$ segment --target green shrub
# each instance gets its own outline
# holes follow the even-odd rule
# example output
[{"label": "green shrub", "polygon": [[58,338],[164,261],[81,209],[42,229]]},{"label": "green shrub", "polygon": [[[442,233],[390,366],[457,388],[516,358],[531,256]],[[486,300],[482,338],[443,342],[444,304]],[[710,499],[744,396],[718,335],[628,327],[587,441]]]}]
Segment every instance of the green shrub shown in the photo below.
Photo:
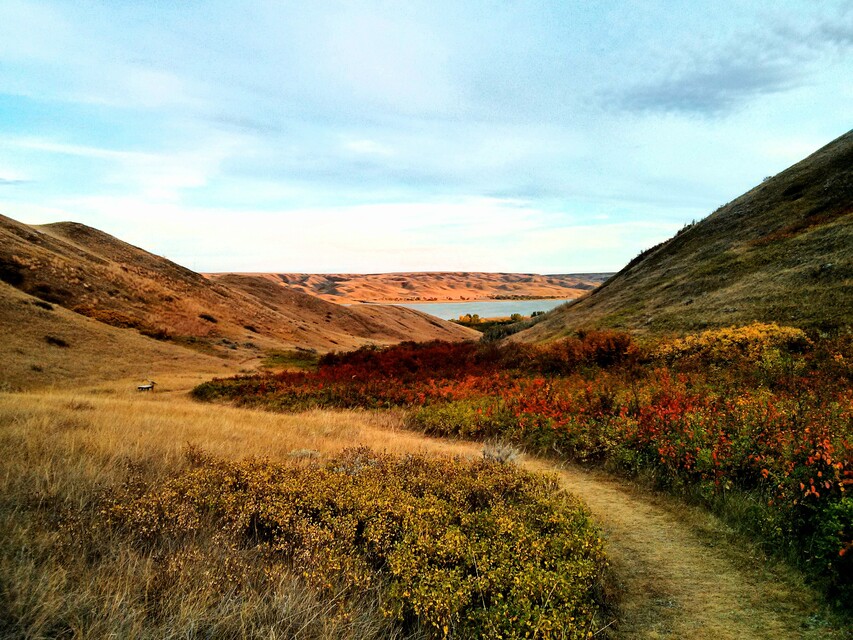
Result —
[{"label": "green shrub", "polygon": [[492,399],[485,399],[474,401],[463,401],[429,405],[420,408],[407,415],[407,427],[434,436],[448,436],[472,439],[485,439],[508,434],[517,423],[513,414]]},{"label": "green shrub", "polygon": [[853,575],[853,497],[845,496],[838,501],[827,505],[820,517],[814,519],[818,524],[813,541],[813,555],[823,560],[824,566],[819,569],[828,572],[831,584],[840,585],[837,595],[842,602],[850,603],[853,598],[853,584],[850,584],[849,576]]}]

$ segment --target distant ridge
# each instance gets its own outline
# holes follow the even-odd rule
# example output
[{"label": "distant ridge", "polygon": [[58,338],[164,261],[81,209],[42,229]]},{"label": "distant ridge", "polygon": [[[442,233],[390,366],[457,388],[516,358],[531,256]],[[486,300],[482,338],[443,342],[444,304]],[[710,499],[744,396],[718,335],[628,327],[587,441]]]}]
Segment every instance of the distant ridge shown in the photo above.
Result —
[{"label": "distant ridge", "polygon": [[598,286],[612,274],[608,273],[576,274],[552,274],[473,272],[399,272],[395,273],[351,274],[264,273],[254,274],[286,287],[338,303],[377,302],[450,302],[523,298],[575,298]]},{"label": "distant ridge", "polygon": [[769,321],[826,331],[848,330],[853,320],[853,130],[778,175],[769,178],[745,194],[661,244],[643,252],[599,288],[578,301],[547,314],[541,322],[513,337],[518,340],[546,341],[585,327],[605,327],[652,333],[669,332],[680,333],[716,326],[740,325],[755,321]]}]

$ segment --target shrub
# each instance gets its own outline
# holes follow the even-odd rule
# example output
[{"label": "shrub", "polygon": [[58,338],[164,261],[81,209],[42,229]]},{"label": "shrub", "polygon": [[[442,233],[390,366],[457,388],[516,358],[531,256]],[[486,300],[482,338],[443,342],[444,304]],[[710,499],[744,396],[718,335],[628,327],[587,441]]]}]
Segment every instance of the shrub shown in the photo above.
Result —
[{"label": "shrub", "polygon": [[484,458],[488,460],[504,464],[514,462],[521,456],[521,452],[512,445],[504,442],[494,442],[485,444],[482,453]]},{"label": "shrub", "polygon": [[267,353],[262,361],[261,367],[270,368],[284,368],[307,369],[314,368],[318,360],[318,353],[314,350],[302,349],[298,348],[291,350],[272,350]]},{"label": "shrub", "polygon": [[139,329],[139,333],[144,336],[157,340],[166,341],[173,339],[171,332],[164,328],[160,327],[148,327]]},{"label": "shrub", "polygon": [[213,323],[218,323],[218,320],[213,316],[207,313],[201,313],[198,317],[208,322]]},{"label": "shrub", "polygon": [[[433,459],[422,456],[395,457],[362,449],[349,450],[324,463],[312,461],[286,465],[260,461],[230,463],[214,460],[197,451],[190,452],[190,469],[159,486],[135,487],[112,497],[102,525],[129,535],[138,546],[168,559],[177,571],[172,580],[181,580],[182,552],[201,536],[219,535],[219,548],[255,554],[271,574],[287,570],[299,573],[315,590],[342,603],[366,591],[379,590],[384,613],[409,630],[425,627],[430,637],[587,638],[599,607],[594,595],[605,564],[601,542],[585,511],[557,487],[556,480],[485,460]],[[242,572],[237,564],[219,588],[240,593]]]},{"label": "shrub", "polygon": [[455,437],[480,440],[510,435],[518,423],[515,415],[506,407],[491,399],[482,399],[430,404],[410,413],[406,419],[408,427],[432,436]]},{"label": "shrub", "polygon": [[781,350],[787,352],[801,352],[813,345],[803,329],[781,326],[774,323],[754,323],[746,326],[711,330],[664,342],[654,352],[654,357],[671,362],[676,359],[688,357],[697,357],[707,362],[722,363],[741,358],[756,360],[771,349]]},{"label": "shrub", "polygon": [[51,335],[46,335],[44,339],[49,345],[64,348],[70,347],[69,343],[63,339],[59,337]]},{"label": "shrub", "polygon": [[13,257],[10,262],[3,258],[0,258],[0,280],[9,284],[15,287],[20,287],[24,282],[25,265],[21,264]]},{"label": "shrub", "polygon": [[28,293],[47,302],[60,305],[64,305],[73,297],[71,293],[64,289],[55,289],[48,284],[44,283],[38,283],[33,285],[31,289],[28,289]]},{"label": "shrub", "polygon": [[[410,407],[406,425],[432,435],[504,441],[533,451],[584,462],[599,462],[618,469],[651,476],[671,490],[701,497],[711,507],[733,490],[769,504],[731,522],[763,538],[770,549],[793,549],[801,566],[838,593],[850,591],[853,573],[842,571],[848,561],[850,510],[837,506],[853,486],[853,386],[853,338],[839,336],[812,344],[800,330],[772,325],[753,325],[667,341],[649,358],[629,337],[613,332],[587,332],[547,346],[437,343],[365,350],[323,357],[318,371],[216,380],[197,387],[193,395],[286,412],[316,407]],[[823,529],[825,519],[843,523],[837,535]]]},{"label": "shrub", "polygon": [[634,359],[639,356],[639,348],[629,334],[623,332],[590,330],[578,332],[577,336],[553,342],[542,348],[535,358],[533,367],[539,372],[551,374],[563,374],[572,372],[580,365],[596,365],[602,367],[609,367]]}]

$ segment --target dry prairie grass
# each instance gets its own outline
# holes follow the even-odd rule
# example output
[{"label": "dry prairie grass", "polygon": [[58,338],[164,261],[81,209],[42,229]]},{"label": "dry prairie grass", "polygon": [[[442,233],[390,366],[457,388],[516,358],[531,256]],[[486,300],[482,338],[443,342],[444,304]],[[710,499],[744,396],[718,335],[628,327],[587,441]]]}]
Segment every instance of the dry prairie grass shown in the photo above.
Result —
[{"label": "dry prairie grass", "polygon": [[[133,392],[110,394],[111,386],[101,386],[86,394],[53,391],[28,394],[0,394],[0,422],[3,426],[4,439],[17,439],[23,447],[49,445],[67,449],[68,453],[83,452],[97,473],[90,469],[85,476],[109,474],[117,466],[121,467],[127,459],[147,461],[152,470],[179,464],[187,445],[199,448],[217,457],[239,460],[249,457],[267,457],[273,460],[285,460],[294,449],[313,449],[325,454],[334,454],[348,447],[363,446],[391,453],[424,453],[478,455],[480,449],[474,444],[463,444],[428,438],[402,428],[402,414],[397,412],[317,411],[287,415],[226,407],[211,408],[185,399],[180,392],[144,394]],[[192,380],[191,376],[170,378],[176,386]]]},{"label": "dry prairie grass", "polygon": [[[216,563],[210,564],[212,540],[195,540],[198,559],[191,557],[174,584],[164,580],[164,559],[153,552],[132,548],[116,534],[106,531],[91,538],[80,522],[97,520],[101,495],[135,479],[152,483],[178,472],[188,464],[184,455],[189,444],[226,460],[261,456],[284,461],[296,450],[317,450],[324,456],[361,443],[387,452],[420,451],[477,455],[477,447],[443,443],[400,431],[400,417],[394,413],[318,412],[287,416],[226,408],[211,409],[170,394],[131,395],[120,390],[127,387],[118,383],[85,393],[0,393],[0,638],[112,637],[137,638],[244,637],[291,638],[398,638],[400,629],[382,616],[375,593],[365,593],[362,601],[349,603],[347,616],[342,616],[335,598],[322,600],[297,577],[285,574],[272,581],[260,573],[244,580],[250,587],[238,592],[210,589],[210,572],[222,570]],[[163,592],[152,619],[150,598],[151,590]]]}]

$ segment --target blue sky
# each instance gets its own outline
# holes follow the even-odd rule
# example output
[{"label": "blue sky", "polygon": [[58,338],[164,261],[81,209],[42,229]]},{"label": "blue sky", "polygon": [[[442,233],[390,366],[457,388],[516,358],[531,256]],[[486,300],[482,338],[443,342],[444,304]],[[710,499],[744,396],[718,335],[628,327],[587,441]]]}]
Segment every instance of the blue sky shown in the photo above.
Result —
[{"label": "blue sky", "polygon": [[0,5],[0,213],[30,223],[78,220],[200,271],[376,272],[418,270],[469,270],[556,273],[618,269],[634,256],[849,130],[853,103],[853,7],[848,1],[522,2],[505,1],[353,2],[24,2],[1,0]]}]

